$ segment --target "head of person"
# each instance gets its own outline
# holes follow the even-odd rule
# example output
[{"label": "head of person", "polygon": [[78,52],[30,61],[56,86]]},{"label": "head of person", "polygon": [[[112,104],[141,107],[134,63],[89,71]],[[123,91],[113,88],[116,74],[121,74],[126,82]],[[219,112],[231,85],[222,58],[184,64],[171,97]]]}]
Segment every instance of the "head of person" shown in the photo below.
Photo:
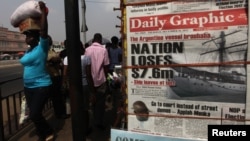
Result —
[{"label": "head of person", "polygon": [[89,47],[89,43],[85,43],[84,46],[84,48],[88,48]]},{"label": "head of person", "polygon": [[26,30],[28,31],[24,31],[23,34],[26,35],[25,41],[27,45],[28,45],[32,48],[33,48],[38,45],[39,41],[40,34],[40,30]]},{"label": "head of person", "polygon": [[137,120],[142,121],[147,121],[149,117],[149,110],[146,105],[143,101],[137,101],[133,103],[133,106],[134,112],[136,116]]},{"label": "head of person", "polygon": [[114,36],[111,38],[112,45],[113,44],[117,45],[119,42],[119,41],[118,37]]},{"label": "head of person", "polygon": [[94,34],[94,35],[92,43],[96,42],[100,44],[102,44],[102,35],[99,33],[98,33]]}]

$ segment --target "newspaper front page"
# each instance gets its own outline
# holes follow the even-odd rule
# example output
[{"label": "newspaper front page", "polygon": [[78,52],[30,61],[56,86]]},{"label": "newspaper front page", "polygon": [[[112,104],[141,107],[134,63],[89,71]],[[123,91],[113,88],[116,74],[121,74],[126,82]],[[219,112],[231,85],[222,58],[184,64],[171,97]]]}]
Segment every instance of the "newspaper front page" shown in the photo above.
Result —
[{"label": "newspaper front page", "polygon": [[247,82],[246,79],[247,75],[245,62],[247,57],[248,37],[247,0],[214,0],[210,1],[204,0],[180,0],[163,3],[153,3],[126,7],[127,25],[127,41],[128,93],[128,130],[138,132],[159,135],[198,138],[207,138],[207,125],[212,124],[245,124],[245,115],[246,93]]}]

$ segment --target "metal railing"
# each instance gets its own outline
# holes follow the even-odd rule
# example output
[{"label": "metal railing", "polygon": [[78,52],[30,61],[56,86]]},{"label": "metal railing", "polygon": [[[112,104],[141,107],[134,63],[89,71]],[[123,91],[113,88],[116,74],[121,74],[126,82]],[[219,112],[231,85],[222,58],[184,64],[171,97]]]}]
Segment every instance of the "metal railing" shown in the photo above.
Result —
[{"label": "metal railing", "polygon": [[[19,133],[32,123],[28,119],[28,121],[21,125],[19,123],[19,119],[21,108],[22,96],[24,96],[24,90],[18,90],[15,92],[6,96],[2,96],[2,87],[4,84],[12,82],[17,80],[21,80],[22,78],[23,77],[19,77],[17,78],[5,81],[0,83],[0,99],[1,97],[0,106],[0,140],[3,141],[7,141],[11,138]],[[52,107],[52,103],[49,100],[44,109],[44,113],[45,112],[49,111]]]}]

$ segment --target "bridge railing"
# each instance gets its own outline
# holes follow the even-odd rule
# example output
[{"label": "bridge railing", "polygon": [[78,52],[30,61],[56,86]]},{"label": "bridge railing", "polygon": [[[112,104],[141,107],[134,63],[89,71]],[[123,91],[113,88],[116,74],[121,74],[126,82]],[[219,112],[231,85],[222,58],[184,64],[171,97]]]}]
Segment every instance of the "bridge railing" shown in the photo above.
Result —
[{"label": "bridge railing", "polygon": [[[18,134],[25,129],[25,127],[29,126],[32,123],[29,120],[23,124],[20,125],[19,122],[20,115],[21,109],[22,96],[24,96],[24,90],[18,90],[13,93],[9,94],[10,95],[4,96],[2,94],[2,89],[4,86],[4,84],[10,83],[17,80],[21,80],[22,78],[23,77],[18,77],[20,78],[17,78],[5,81],[0,83],[0,140],[3,141],[7,141],[14,136]],[[49,100],[44,109],[44,112],[48,112],[52,108],[52,104]]]}]

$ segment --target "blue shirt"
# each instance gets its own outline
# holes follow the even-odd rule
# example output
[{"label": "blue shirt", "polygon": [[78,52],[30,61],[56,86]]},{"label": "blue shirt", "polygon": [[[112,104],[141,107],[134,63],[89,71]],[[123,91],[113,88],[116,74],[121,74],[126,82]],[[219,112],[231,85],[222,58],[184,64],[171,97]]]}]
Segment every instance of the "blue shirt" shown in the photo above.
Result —
[{"label": "blue shirt", "polygon": [[40,41],[38,45],[31,50],[26,52],[22,58],[21,57],[20,62],[24,67],[23,77],[24,83],[24,87],[30,88],[34,88],[39,87],[48,86],[52,84],[52,82],[48,73],[46,69],[46,64],[49,47],[49,44],[47,39],[44,39],[40,37]]},{"label": "blue shirt", "polygon": [[119,55],[122,55],[122,49],[120,47],[114,48],[110,47],[109,50],[110,60],[110,64],[109,69],[114,69],[115,67],[115,65],[121,65],[121,62],[119,62]]}]

